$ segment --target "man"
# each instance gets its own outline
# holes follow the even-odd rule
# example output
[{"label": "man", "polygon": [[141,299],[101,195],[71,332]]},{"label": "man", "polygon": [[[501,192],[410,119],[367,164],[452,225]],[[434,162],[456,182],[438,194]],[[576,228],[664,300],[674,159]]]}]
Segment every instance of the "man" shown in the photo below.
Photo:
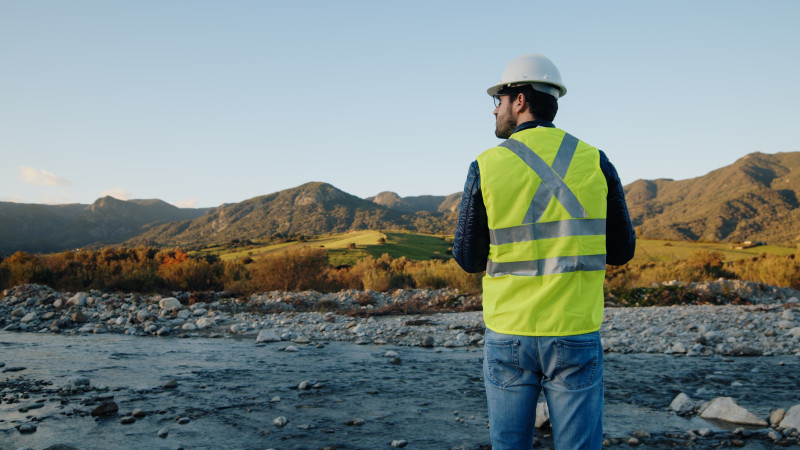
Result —
[{"label": "man", "polygon": [[483,280],[483,314],[486,327],[484,358],[484,374],[493,449],[531,449],[533,440],[537,400],[542,390],[547,400],[556,449],[601,448],[603,405],[603,352],[599,334],[603,313],[603,283],[606,264],[622,265],[634,257],[635,237],[618,174],[603,152],[552,125],[558,108],[557,99],[566,94],[558,68],[542,55],[530,54],[511,61],[502,75],[501,83],[488,89],[495,102],[496,137],[507,140],[479,155],[470,167],[461,203],[453,251],[454,258],[465,271],[475,273],[486,270]]}]

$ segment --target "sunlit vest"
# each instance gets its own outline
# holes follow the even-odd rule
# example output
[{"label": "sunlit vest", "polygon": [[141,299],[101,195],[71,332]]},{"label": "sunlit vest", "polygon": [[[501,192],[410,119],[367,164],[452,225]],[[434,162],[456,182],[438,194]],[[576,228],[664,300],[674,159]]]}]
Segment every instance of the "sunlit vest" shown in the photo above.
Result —
[{"label": "sunlit vest", "polygon": [[599,153],[597,149],[556,128],[536,127],[515,133],[506,141],[478,156],[483,199],[486,207],[490,232],[490,248],[483,285],[483,312],[486,326],[497,333],[537,336],[564,336],[597,331],[601,325],[603,313],[603,284],[605,272],[606,199],[608,188],[599,164]]}]

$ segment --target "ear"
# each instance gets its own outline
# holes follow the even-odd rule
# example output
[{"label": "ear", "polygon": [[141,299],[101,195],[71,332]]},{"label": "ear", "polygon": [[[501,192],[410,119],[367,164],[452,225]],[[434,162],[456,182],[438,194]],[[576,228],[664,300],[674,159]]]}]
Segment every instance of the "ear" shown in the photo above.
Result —
[{"label": "ear", "polygon": [[518,114],[527,110],[528,106],[525,95],[521,93],[519,93],[514,100],[512,104],[512,107],[515,111]]}]

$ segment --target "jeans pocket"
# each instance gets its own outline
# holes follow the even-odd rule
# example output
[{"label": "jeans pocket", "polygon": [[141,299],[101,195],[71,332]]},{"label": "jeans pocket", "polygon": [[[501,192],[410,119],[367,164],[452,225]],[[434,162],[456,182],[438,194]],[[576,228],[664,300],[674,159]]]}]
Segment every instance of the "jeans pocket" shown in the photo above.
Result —
[{"label": "jeans pocket", "polygon": [[576,390],[585,388],[594,384],[599,354],[599,346],[597,341],[577,341],[566,338],[556,340],[557,360],[557,373],[556,377],[563,382],[566,387],[571,390]]},{"label": "jeans pocket", "polygon": [[485,376],[488,381],[497,386],[504,388],[508,386],[515,381],[522,375],[523,371],[519,366],[519,348],[520,342],[516,340],[510,339],[508,340],[487,340],[484,346]]}]

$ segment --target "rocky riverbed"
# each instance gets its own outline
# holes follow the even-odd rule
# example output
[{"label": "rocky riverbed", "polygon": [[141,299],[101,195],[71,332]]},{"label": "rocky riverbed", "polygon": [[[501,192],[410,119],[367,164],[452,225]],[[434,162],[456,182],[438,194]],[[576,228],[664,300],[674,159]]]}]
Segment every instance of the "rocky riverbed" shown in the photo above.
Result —
[{"label": "rocky riverbed", "polygon": [[[40,448],[60,443],[78,448],[140,447],[155,448],[367,448],[408,446],[412,448],[485,448],[488,444],[480,365],[484,325],[479,311],[384,316],[419,307],[469,309],[477,300],[449,290],[383,293],[348,291],[333,294],[272,292],[241,299],[223,293],[158,296],[93,292],[56,292],[44,286],[28,285],[5,291],[0,299],[0,372],[0,391],[3,401],[0,419],[0,446]],[[777,445],[797,445],[800,413],[800,343],[800,292],[752,283],[721,281],[690,286],[704,293],[737,291],[743,304],[607,309],[602,331],[606,360],[606,444],[619,446],[689,444],[701,449],[733,444],[765,449]],[[550,444],[543,411],[542,447]]]}]

